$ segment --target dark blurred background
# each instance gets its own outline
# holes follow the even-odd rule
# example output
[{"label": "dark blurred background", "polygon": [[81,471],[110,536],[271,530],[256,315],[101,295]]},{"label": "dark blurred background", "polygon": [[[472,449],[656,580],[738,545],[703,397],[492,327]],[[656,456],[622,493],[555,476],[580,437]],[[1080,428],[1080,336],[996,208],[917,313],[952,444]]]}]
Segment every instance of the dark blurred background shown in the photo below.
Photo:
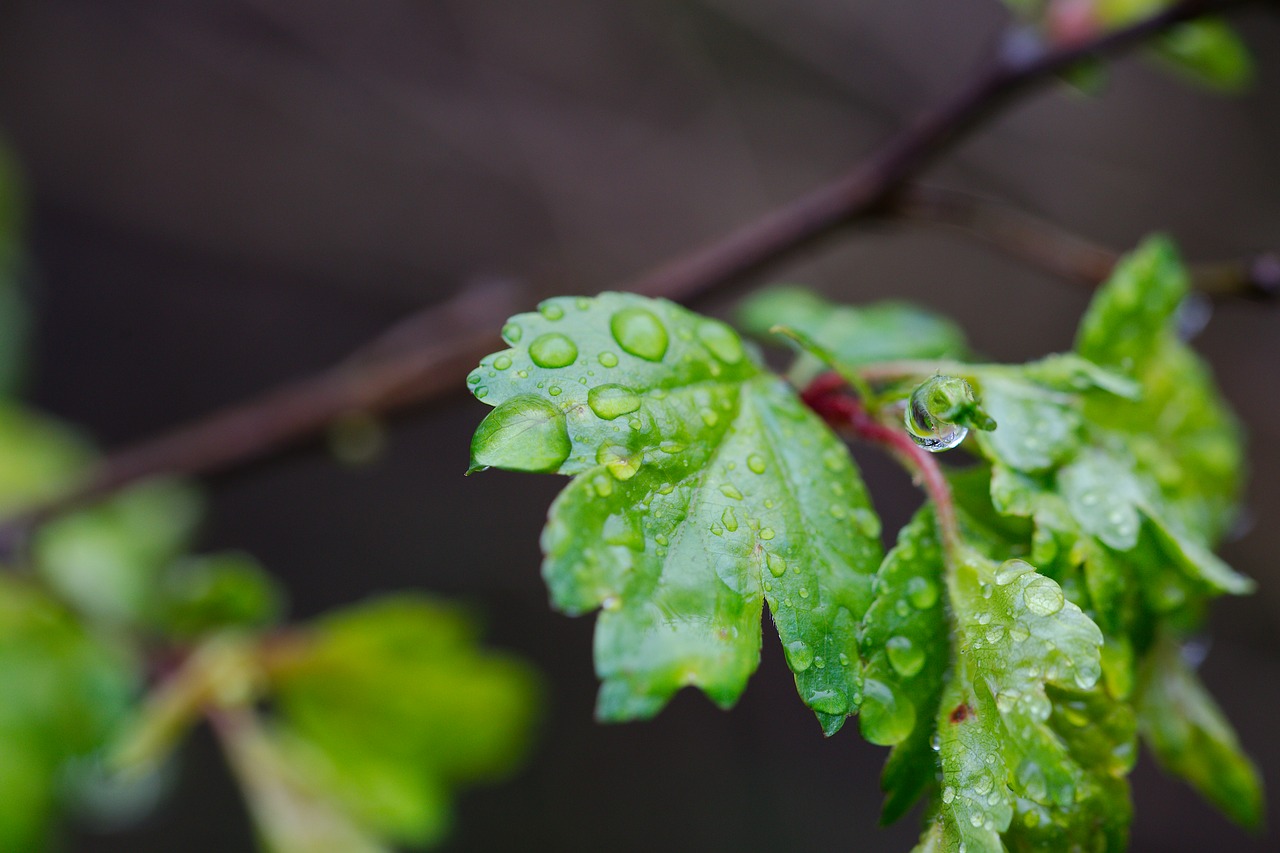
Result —
[{"label": "dark blurred background", "polygon": [[[38,402],[115,447],[337,361],[394,320],[489,276],[512,276],[536,295],[595,292],[727,230],[845,170],[895,128],[955,89],[1008,19],[996,0],[684,0],[614,3],[591,0],[309,0],[11,0],[0,7],[0,123],[29,174],[33,295],[40,327],[30,391]],[[540,743],[528,767],[513,782],[463,795],[450,850],[908,850],[919,823],[876,829],[883,750],[861,742],[853,725],[828,742],[798,700],[767,625],[764,662],[739,707],[727,715],[688,691],[652,723],[601,727],[592,722],[591,621],[551,613],[538,573],[537,532],[560,480],[494,472],[463,481],[469,433],[487,409],[459,395],[393,421],[383,456],[359,468],[338,463],[321,442],[213,481],[203,545],[249,549],[286,581],[299,617],[380,591],[417,587],[468,600],[488,615],[491,640],[529,657],[547,674],[551,701]],[[1258,60],[1253,91],[1230,99],[1197,90],[1135,58],[1118,63],[1102,96],[1087,99],[1060,86],[1009,110],[930,174],[933,181],[994,194],[1121,249],[1155,228],[1172,232],[1192,258],[1217,258],[1280,245],[1280,18],[1252,12],[1236,19]],[[1280,765],[1274,718],[1280,703],[1280,485],[1280,315],[1274,305],[1222,304],[1198,342],[1251,431],[1253,530],[1225,549],[1229,561],[1261,582],[1258,595],[1217,606],[1204,675],[1273,785]],[[881,228],[856,232],[776,272],[848,301],[911,298],[957,318],[991,357],[1018,360],[1067,347],[1087,294],[947,234]],[[175,795],[141,826],[113,833],[86,828],[71,841],[73,851],[250,851],[248,820],[210,739],[199,736],[187,751]],[[1135,774],[1134,851],[1275,850],[1275,837],[1246,837],[1144,759]],[[904,519],[919,498],[892,466],[871,455],[864,467],[888,524]]]}]

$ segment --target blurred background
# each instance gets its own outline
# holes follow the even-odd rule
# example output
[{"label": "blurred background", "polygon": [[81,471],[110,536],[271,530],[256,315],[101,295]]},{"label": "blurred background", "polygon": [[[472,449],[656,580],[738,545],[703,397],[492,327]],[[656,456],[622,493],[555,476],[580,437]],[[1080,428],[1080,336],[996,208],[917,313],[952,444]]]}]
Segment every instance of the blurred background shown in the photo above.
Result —
[{"label": "blurred background", "polygon": [[[546,294],[596,292],[722,233],[846,170],[887,135],[957,87],[1009,19],[997,0],[685,0],[603,3],[592,0],[310,0],[10,0],[0,8],[0,125],[28,178],[30,289],[38,326],[29,390],[35,402],[87,429],[110,449],[336,362],[400,317],[498,275],[525,287],[521,311]],[[487,616],[490,641],[532,659],[549,679],[549,708],[534,757],[512,782],[463,795],[449,850],[908,850],[919,832],[916,818],[878,830],[880,749],[863,743],[852,726],[827,742],[798,698],[767,624],[763,665],[731,714],[686,691],[652,723],[602,727],[592,721],[591,619],[553,614],[538,574],[538,530],[561,480],[494,472],[463,481],[470,431],[488,409],[460,393],[392,421],[381,456],[360,466],[339,463],[321,441],[213,481],[203,547],[248,549],[284,579],[298,617],[390,589],[423,588],[468,601]],[[1199,91],[1137,58],[1119,62],[1097,98],[1055,88],[1008,110],[931,172],[930,181],[998,196],[1119,249],[1155,229],[1171,232],[1194,260],[1280,247],[1280,18],[1252,12],[1235,19],[1257,59],[1256,85],[1241,97]],[[1250,530],[1224,553],[1261,584],[1257,595],[1217,605],[1203,673],[1273,787],[1280,776],[1280,743],[1272,728],[1280,691],[1280,315],[1276,305],[1220,304],[1198,343],[1250,430]],[[913,299],[957,319],[992,358],[1018,360],[1067,348],[1088,294],[952,235],[897,226],[854,231],[767,278],[808,284],[842,300]],[[143,824],[120,832],[82,825],[68,846],[74,851],[250,851],[246,813],[210,737],[200,734],[186,751],[175,794]],[[1250,838],[1143,759],[1135,774],[1134,851],[1276,850],[1275,837]],[[919,502],[910,484],[879,456],[859,456],[889,530]]]}]

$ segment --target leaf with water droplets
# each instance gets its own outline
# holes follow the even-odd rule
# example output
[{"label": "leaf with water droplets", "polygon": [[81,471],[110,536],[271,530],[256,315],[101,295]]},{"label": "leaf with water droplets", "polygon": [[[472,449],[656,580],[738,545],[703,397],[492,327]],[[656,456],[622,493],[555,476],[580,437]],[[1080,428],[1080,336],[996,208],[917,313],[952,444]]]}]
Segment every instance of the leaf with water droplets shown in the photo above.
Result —
[{"label": "leaf with water droplets", "polygon": [[943,684],[943,675],[950,662],[947,615],[939,590],[943,575],[943,559],[931,505],[925,507],[899,533],[896,546],[889,552],[876,575],[876,597],[863,620],[861,639],[866,685],[860,721],[864,737],[874,743],[894,746],[881,777],[886,795],[881,822],[894,822],[906,811],[933,780],[935,762],[931,742],[935,730],[933,723]]},{"label": "leaf with water droplets", "polygon": [[1255,828],[1261,825],[1263,814],[1262,782],[1257,770],[1242,750],[1232,727],[1194,673],[1182,660],[1178,646],[1167,637],[1158,640],[1142,664],[1137,699],[1137,705],[1142,735],[1164,768],[1184,779],[1231,819],[1244,826]]},{"label": "leaf with water droplets", "polygon": [[[857,628],[872,598],[873,572],[880,561],[879,525],[847,450],[781,380],[763,371],[755,355],[730,327],[664,301],[608,292],[592,299],[552,299],[539,312],[512,317],[504,333],[512,348],[484,359],[469,381],[477,397],[496,407],[473,440],[473,465],[548,470],[577,475],[554,502],[542,540],[546,557],[543,568],[555,605],[573,615],[601,608],[596,630],[596,668],[603,681],[597,713],[606,720],[652,716],[681,686],[696,685],[723,707],[735,702],[759,662],[763,606],[767,602],[802,699],[816,712],[826,732],[835,732],[862,701],[862,678]],[[577,359],[571,365],[533,350],[552,335],[552,353],[567,353],[570,341]],[[519,418],[499,416],[507,407],[520,407]]]}]

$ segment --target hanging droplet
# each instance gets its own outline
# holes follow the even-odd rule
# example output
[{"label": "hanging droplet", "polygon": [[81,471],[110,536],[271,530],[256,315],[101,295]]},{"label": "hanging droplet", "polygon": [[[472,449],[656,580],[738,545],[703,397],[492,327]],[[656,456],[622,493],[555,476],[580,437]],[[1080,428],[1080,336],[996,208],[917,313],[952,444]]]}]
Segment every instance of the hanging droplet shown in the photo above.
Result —
[{"label": "hanging droplet", "polygon": [[904,417],[907,432],[917,444],[931,452],[940,452],[953,448],[962,442],[972,425],[984,430],[996,428],[996,422],[980,408],[971,385],[962,378],[937,375],[923,383],[913,391],[906,405]]},{"label": "hanging droplet", "polygon": [[917,389],[913,394],[905,412],[904,419],[907,432],[916,444],[931,452],[942,452],[958,446],[968,434],[968,428],[958,424],[941,422],[932,417],[924,404],[921,389]]}]

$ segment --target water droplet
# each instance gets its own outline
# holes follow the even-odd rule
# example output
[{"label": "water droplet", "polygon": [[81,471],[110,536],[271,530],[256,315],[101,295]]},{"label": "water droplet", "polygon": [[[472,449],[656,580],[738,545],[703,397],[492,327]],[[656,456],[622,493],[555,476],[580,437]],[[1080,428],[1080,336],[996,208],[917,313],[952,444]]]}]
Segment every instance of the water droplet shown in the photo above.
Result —
[{"label": "water droplet", "polygon": [[993,788],[993,781],[989,776],[983,775],[977,779],[974,785],[975,792],[980,795],[984,795],[991,792]]},{"label": "water droplet", "polygon": [[767,565],[770,572],[774,577],[779,578],[785,574],[787,568],[787,564],[784,558],[775,553],[769,552],[767,555]]},{"label": "water droplet", "polygon": [[735,532],[738,528],[738,521],[732,507],[726,507],[722,515],[722,521],[726,530],[730,532]]},{"label": "water droplet", "polygon": [[844,653],[840,653],[838,659],[841,666],[848,666],[850,662],[848,655]]},{"label": "water droplet", "polygon": [[801,640],[796,640],[789,643],[785,646],[786,655],[790,668],[795,672],[804,672],[813,664],[813,653],[811,648]]},{"label": "water droplet", "polygon": [[769,541],[775,538],[775,531],[771,528],[765,527],[759,530],[758,536],[762,540]]},{"label": "water droplet", "polygon": [[719,524],[713,523],[710,528],[710,532],[714,535],[719,536],[723,536],[724,530]]},{"label": "water droplet", "polygon": [[867,740],[878,745],[888,746],[901,742],[910,734],[915,724],[915,708],[909,701],[897,695],[888,684],[869,678],[864,685],[864,697],[861,712],[861,731]]},{"label": "water droplet", "polygon": [[667,546],[669,542],[668,538],[664,534],[658,533],[654,538],[656,543],[661,546]]},{"label": "water droplet", "polygon": [[709,409],[704,409],[700,411],[700,418],[707,427],[715,427],[719,420],[719,416],[713,411]]},{"label": "water droplet", "polygon": [[906,585],[907,597],[915,608],[923,610],[932,607],[938,601],[938,587],[925,577],[915,576]]},{"label": "water droplet", "polygon": [[960,444],[967,435],[969,430],[966,426],[936,420],[930,413],[927,405],[929,386],[928,382],[914,391],[904,413],[904,421],[908,434],[916,444],[928,451],[937,453],[952,449]]},{"label": "water droplet", "polygon": [[601,604],[602,608],[607,611],[615,611],[621,608],[621,602],[618,596],[611,595],[604,598]]},{"label": "water droplet", "polygon": [[809,596],[809,592],[807,588],[801,587],[799,591],[800,597],[807,599]]},{"label": "water droplet", "polygon": [[831,516],[837,519],[846,519],[848,514],[847,508],[840,504],[832,504],[829,508],[829,512]]},{"label": "water droplet", "polygon": [[564,316],[564,312],[561,306],[551,301],[547,301],[539,304],[538,309],[542,316],[551,321],[556,321],[560,319]]},{"label": "water droplet", "polygon": [[615,367],[618,363],[618,359],[616,355],[609,351],[604,351],[599,354],[598,359],[600,364],[607,368]]},{"label": "water droplet", "polygon": [[1009,629],[1010,638],[1016,643],[1025,642],[1030,636],[1030,632],[1027,626],[1022,621],[1016,621]]},{"label": "water droplet", "polygon": [[659,447],[660,451],[667,454],[675,454],[681,452],[686,449],[686,446],[682,444],[668,441],[669,442],[663,442]]},{"label": "water droplet", "polygon": [[502,329],[501,333],[504,340],[509,344],[513,345],[519,342],[522,336],[522,329],[518,324],[512,323],[508,323]]},{"label": "water droplet", "polygon": [[517,372],[517,376],[522,379],[527,379],[529,375],[527,371],[522,369]]},{"label": "water droplet", "polygon": [[631,389],[621,385],[613,384],[605,384],[590,389],[588,396],[588,403],[593,412],[602,419],[613,420],[624,415],[637,411],[642,403],[641,398]]},{"label": "water droplet", "polygon": [[577,297],[574,303],[579,310],[585,311],[589,309],[591,305],[591,300],[585,297]]},{"label": "water droplet", "polygon": [[926,658],[924,651],[905,636],[893,636],[885,644],[887,656],[894,670],[904,678],[909,678],[917,674],[923,668]]},{"label": "water droplet", "polygon": [[1023,760],[1018,767],[1015,776],[1019,790],[1032,800],[1037,801],[1043,801],[1047,795],[1047,784],[1044,772],[1036,762],[1029,760]]},{"label": "water droplet", "polygon": [[697,330],[697,337],[708,350],[718,359],[729,364],[735,364],[743,358],[744,352],[741,341],[737,333],[725,324],[718,321],[709,320],[702,323]]},{"label": "water droplet", "polygon": [[534,363],[543,368],[561,368],[571,365],[577,357],[578,351],[576,344],[568,337],[559,333],[546,333],[535,339],[529,346],[529,354]]},{"label": "water droplet", "polygon": [[901,617],[905,617],[910,614],[911,608],[906,599],[898,599],[895,605],[895,612]]},{"label": "water droplet", "polygon": [[983,817],[979,812],[975,812],[970,816],[969,820],[972,826],[976,828],[983,826]]},{"label": "water droplet", "polygon": [[1064,605],[1064,596],[1059,586],[1049,578],[1039,575],[1028,583],[1023,592],[1026,605],[1031,612],[1042,616],[1050,616],[1061,610]]},{"label": "water droplet", "polygon": [[667,351],[669,340],[667,331],[658,317],[645,308],[636,306],[620,310],[613,315],[610,322],[611,333],[622,349],[630,354],[649,361],[661,361]]},{"label": "water droplet", "polygon": [[493,362],[493,366],[499,371],[509,369],[512,365],[512,360],[505,354],[496,357]]},{"label": "water droplet", "polygon": [[637,473],[642,463],[642,456],[639,451],[633,452],[624,447],[617,445],[605,445],[600,448],[595,458],[599,464],[606,466],[607,470],[617,479],[623,481],[630,479]]},{"label": "water droplet", "polygon": [[673,483],[662,483],[656,490],[659,495],[665,496],[671,494],[674,490],[675,487]]},{"label": "water droplet", "polygon": [[839,451],[833,450],[825,452],[823,456],[824,465],[829,471],[836,472],[840,472],[844,467],[844,458]]},{"label": "water droplet", "polygon": [[996,705],[1000,713],[1007,714],[1013,710],[1017,698],[1011,693],[1007,691],[1002,691],[996,695]]},{"label": "water droplet", "polygon": [[764,458],[758,454],[750,454],[747,459],[747,466],[750,471],[757,474],[763,474],[766,469],[766,463]]},{"label": "water droplet", "polygon": [[743,500],[743,495],[731,484],[725,484],[720,486],[720,492],[727,497],[736,500]]},{"label": "water droplet", "polygon": [[948,785],[944,788],[941,796],[943,803],[950,804],[955,799],[956,793],[954,787]]},{"label": "water droplet", "polygon": [[592,478],[592,486],[597,495],[602,498],[610,496],[613,492],[613,479],[607,475],[599,474]]},{"label": "water droplet", "polygon": [[553,397],[558,396],[562,393],[562,389],[557,385],[551,385],[547,390],[549,395]]},{"label": "water droplet", "polygon": [[467,381],[471,385],[477,385],[482,381],[482,377],[478,369],[469,375]]},{"label": "water droplet", "polygon": [[493,467],[535,472],[555,471],[569,457],[572,447],[564,414],[550,402],[533,395],[520,395],[500,404],[481,422],[472,439],[471,452],[472,468]]},{"label": "water droplet", "polygon": [[997,585],[1004,586],[1021,576],[1029,572],[1034,571],[1034,567],[1022,560],[1016,559],[1010,559],[1001,564],[996,573],[994,578]]},{"label": "water droplet", "polygon": [[1002,626],[997,624],[990,627],[986,634],[986,639],[989,644],[996,644],[1004,637],[1004,630]]},{"label": "water droplet", "polygon": [[489,389],[485,386],[479,386],[474,389],[473,394],[477,399],[483,399],[489,394]]}]

